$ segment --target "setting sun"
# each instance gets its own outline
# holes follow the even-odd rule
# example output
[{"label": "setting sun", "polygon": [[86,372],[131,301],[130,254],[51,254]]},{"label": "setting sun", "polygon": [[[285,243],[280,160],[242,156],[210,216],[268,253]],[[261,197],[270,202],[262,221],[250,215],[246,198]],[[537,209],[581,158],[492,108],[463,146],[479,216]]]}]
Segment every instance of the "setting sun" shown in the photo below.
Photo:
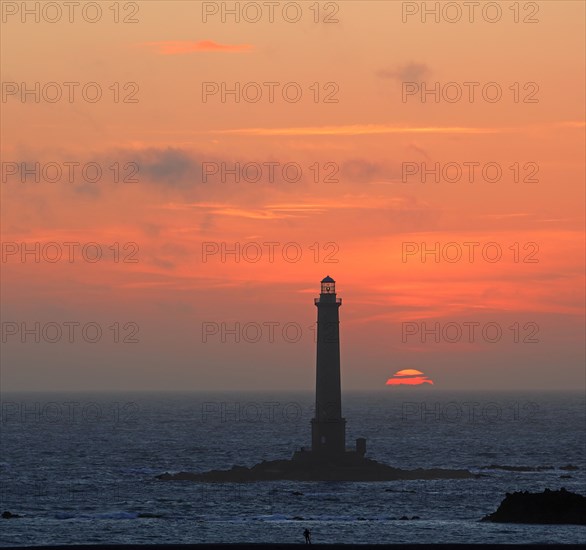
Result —
[{"label": "setting sun", "polygon": [[396,372],[392,377],[387,380],[386,385],[418,385],[427,384],[434,385],[434,382],[426,377],[423,372],[415,369],[404,369]]}]

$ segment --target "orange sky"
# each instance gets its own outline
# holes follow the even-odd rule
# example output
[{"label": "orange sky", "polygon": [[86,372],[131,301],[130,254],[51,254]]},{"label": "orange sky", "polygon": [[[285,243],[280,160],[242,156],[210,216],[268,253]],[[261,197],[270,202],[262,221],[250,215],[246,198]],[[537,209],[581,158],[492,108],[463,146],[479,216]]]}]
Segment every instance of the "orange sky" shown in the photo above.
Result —
[{"label": "orange sky", "polygon": [[[73,23],[22,22],[19,14],[4,13],[1,38],[2,98],[1,144],[2,162],[2,321],[11,323],[98,322],[106,335],[100,343],[34,343],[7,336],[3,346],[2,386],[8,389],[311,389],[314,382],[313,300],[326,273],[335,278],[341,298],[343,388],[376,390],[401,369],[419,369],[439,387],[454,389],[524,389],[575,388],[584,386],[584,34],[584,2],[539,2],[538,24],[515,23],[505,1],[500,22],[423,23],[416,16],[402,23],[401,2],[338,1],[337,23],[324,23],[326,1],[316,24],[310,2],[301,2],[301,21],[222,22],[219,14],[202,23],[203,2],[138,1],[137,23],[114,23],[106,6],[100,21],[90,25],[78,13]],[[405,323],[498,323],[504,331],[500,342],[422,342],[413,336],[402,342]],[[265,322],[296,323],[305,331],[299,342],[262,337],[259,342],[201,341],[204,323],[231,326]],[[451,102],[413,95],[402,101],[402,81],[422,86],[468,82],[497,83],[504,93],[500,101]],[[107,256],[101,261],[21,261],[20,248],[37,243],[100,242]],[[403,247],[429,247],[470,242],[499,244],[504,257],[494,264],[478,256],[453,262],[415,253],[402,258]],[[104,169],[101,181],[89,183],[77,172],[73,181],[21,181],[20,163],[44,166],[94,162]],[[403,163],[416,168],[477,163],[476,181],[421,181],[420,172],[403,182]],[[73,102],[22,101],[21,86],[35,84],[79,82]],[[274,182],[265,168],[257,181],[201,174],[213,164],[277,166]],[[212,254],[204,260],[201,252],[237,242],[264,251],[256,263]],[[138,344],[113,344],[108,325],[132,321],[140,327]],[[108,246],[136,242],[138,263],[114,262]],[[254,103],[212,92],[236,84],[263,95]],[[539,326],[538,343],[514,343],[514,324]],[[84,101],[79,90],[88,82],[97,82],[104,94],[99,102]],[[502,167],[502,180],[488,182],[479,173],[488,162]],[[303,170],[297,181],[284,181],[281,168],[289,162]],[[135,181],[113,181],[112,164],[120,163],[123,178],[136,165]],[[282,257],[285,242],[303,254],[297,263]],[[282,98],[285,84],[304,95],[295,104]],[[533,182],[513,181],[517,162],[521,181],[537,168]],[[114,102],[114,91],[136,103]],[[271,262],[266,242],[278,243]],[[272,103],[267,99],[270,82],[276,95]],[[513,101],[517,82],[521,101]],[[201,86],[211,92],[204,102]]]}]

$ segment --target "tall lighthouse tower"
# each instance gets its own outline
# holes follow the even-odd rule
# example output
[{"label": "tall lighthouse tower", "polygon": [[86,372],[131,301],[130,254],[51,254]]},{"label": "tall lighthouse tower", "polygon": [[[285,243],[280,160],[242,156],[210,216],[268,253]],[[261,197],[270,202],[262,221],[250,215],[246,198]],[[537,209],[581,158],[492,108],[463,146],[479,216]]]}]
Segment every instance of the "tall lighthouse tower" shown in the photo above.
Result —
[{"label": "tall lighthouse tower", "polygon": [[335,282],[331,277],[327,276],[321,282],[321,292],[319,298],[314,299],[318,310],[317,319],[317,349],[315,417],[311,420],[312,432],[312,452],[321,456],[330,456],[345,452],[345,427],[346,421],[341,415],[341,393],[339,327],[339,311],[342,301],[336,297]]}]

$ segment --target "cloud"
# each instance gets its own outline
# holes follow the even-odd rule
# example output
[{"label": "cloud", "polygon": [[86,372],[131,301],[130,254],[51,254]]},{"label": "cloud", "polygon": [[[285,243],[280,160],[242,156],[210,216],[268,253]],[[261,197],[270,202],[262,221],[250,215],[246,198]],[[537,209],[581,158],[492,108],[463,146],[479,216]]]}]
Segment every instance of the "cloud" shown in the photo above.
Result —
[{"label": "cloud", "polygon": [[[206,225],[208,229],[222,217],[224,224],[228,218],[255,221],[285,221],[289,229],[282,227],[287,231],[296,224],[303,224],[304,230],[310,234],[319,230],[324,225],[353,227],[352,235],[370,236],[374,233],[378,235],[383,230],[397,232],[433,231],[437,226],[440,213],[412,198],[392,197],[385,197],[381,195],[349,195],[338,197],[336,201],[326,198],[320,201],[314,197],[306,203],[296,202],[266,202],[256,195],[252,197],[233,197],[231,202],[220,200],[189,201],[171,201],[157,206],[161,210],[176,213],[178,217],[190,211],[199,219],[206,215]],[[372,224],[362,224],[363,211],[367,211]]]},{"label": "cloud", "polygon": [[557,123],[557,126],[563,127],[574,128],[582,128],[586,127],[586,121],[581,120],[579,121],[565,121]]},{"label": "cloud", "polygon": [[175,203],[171,203],[161,206],[162,209],[180,211],[194,209],[201,209],[209,211],[211,214],[224,216],[245,218],[259,220],[273,220],[291,218],[293,214],[280,214],[273,211],[268,207],[264,209],[250,209],[242,208],[228,204],[200,203],[192,203],[188,204],[184,203],[179,204]]},{"label": "cloud", "polygon": [[422,63],[417,63],[411,62],[404,65],[398,66],[389,70],[380,70],[376,73],[378,77],[386,79],[393,79],[402,82],[416,82],[421,81],[428,77],[431,73],[431,71],[428,66]]},{"label": "cloud", "polygon": [[160,149],[156,148],[147,148],[149,149],[136,150],[131,152],[133,161],[140,167],[140,172],[136,175],[142,182],[144,177],[149,181],[154,183],[185,187],[202,181],[200,163],[190,154],[184,150],[173,148]]},{"label": "cloud", "polygon": [[159,41],[142,43],[141,46],[145,46],[153,48],[159,55],[179,55],[192,53],[205,52],[240,53],[254,50],[254,46],[247,44],[222,44],[208,40],[202,41]]}]

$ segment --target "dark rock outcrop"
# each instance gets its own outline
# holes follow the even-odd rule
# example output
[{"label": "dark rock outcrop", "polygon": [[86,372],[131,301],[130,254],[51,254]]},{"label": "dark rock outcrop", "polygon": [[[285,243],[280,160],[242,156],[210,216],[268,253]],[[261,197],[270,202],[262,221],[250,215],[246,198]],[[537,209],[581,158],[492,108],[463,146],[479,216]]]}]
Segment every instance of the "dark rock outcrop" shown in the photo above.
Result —
[{"label": "dark rock outcrop", "polygon": [[503,523],[561,524],[571,524],[586,525],[586,497],[581,495],[570,492],[563,488],[558,491],[552,491],[548,489],[541,493],[518,492],[512,493],[507,493],[496,512],[484,517],[482,521],[487,521]]}]

